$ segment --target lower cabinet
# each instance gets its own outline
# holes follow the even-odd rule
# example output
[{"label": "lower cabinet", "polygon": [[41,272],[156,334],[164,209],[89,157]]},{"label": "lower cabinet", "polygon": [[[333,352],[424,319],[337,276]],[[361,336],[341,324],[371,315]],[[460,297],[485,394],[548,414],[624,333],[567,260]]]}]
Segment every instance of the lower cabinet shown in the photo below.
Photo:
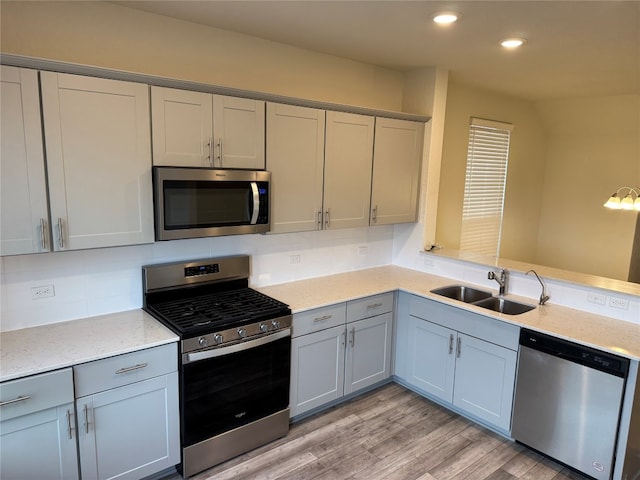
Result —
[{"label": "lower cabinet", "polygon": [[407,295],[402,295],[400,302],[409,302],[403,308],[399,308],[396,365],[396,375],[407,384],[445,404],[450,404],[489,425],[505,432],[510,431],[512,404],[516,369],[519,328],[502,322],[426,299]]},{"label": "lower cabinet", "polygon": [[88,363],[74,367],[76,374],[76,407],[78,414],[80,468],[83,479],[137,479],[159,472],[180,462],[178,400],[177,355],[176,344],[172,344]]},{"label": "lower cabinet", "polygon": [[79,478],[75,422],[75,413],[73,401],[73,380],[71,368],[33,376],[0,384],[0,479],[75,479]]},{"label": "lower cabinet", "polygon": [[293,417],[317,408],[378,383],[390,377],[393,315],[393,292],[330,306],[294,315],[292,347],[292,365],[290,403],[291,416]]}]

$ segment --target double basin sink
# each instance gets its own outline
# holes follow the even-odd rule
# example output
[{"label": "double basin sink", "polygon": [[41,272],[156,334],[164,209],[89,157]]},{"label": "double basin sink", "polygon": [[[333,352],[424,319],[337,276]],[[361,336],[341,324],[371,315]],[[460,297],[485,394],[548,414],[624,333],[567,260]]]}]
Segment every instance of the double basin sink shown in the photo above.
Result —
[{"label": "double basin sink", "polygon": [[534,306],[506,299],[504,297],[494,296],[489,292],[462,285],[452,285],[431,290],[432,293],[463,302],[485,308],[492,311],[510,315],[518,315],[529,311],[535,308]]}]

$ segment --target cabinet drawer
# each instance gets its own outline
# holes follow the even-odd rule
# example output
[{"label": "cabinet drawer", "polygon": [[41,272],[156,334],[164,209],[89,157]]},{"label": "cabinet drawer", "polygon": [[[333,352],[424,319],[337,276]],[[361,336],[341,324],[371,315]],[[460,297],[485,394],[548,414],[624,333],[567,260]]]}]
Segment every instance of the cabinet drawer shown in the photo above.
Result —
[{"label": "cabinet drawer", "polygon": [[20,379],[6,382],[0,384],[0,403],[4,403],[0,408],[0,419],[5,420],[68,403],[73,402],[73,376],[71,367],[65,369]]},{"label": "cabinet drawer", "polygon": [[346,303],[340,303],[338,304],[298,313],[293,316],[293,328],[292,337],[296,337],[344,324],[346,319]]},{"label": "cabinet drawer", "polygon": [[383,294],[375,295],[356,300],[350,301],[347,304],[347,323],[393,311],[394,301],[394,292],[389,292]]},{"label": "cabinet drawer", "polygon": [[75,385],[77,398],[162,375],[177,371],[177,343],[170,344],[125,354],[74,366]]}]

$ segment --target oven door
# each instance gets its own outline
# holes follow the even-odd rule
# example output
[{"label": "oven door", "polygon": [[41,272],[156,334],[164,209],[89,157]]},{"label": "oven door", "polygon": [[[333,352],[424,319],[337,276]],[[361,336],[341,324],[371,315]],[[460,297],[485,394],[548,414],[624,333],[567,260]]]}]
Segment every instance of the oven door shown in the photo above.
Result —
[{"label": "oven door", "polygon": [[156,233],[156,240],[165,240],[248,233],[263,233],[269,231],[269,186],[270,172],[262,171],[217,170],[200,168],[154,167],[154,198]]},{"label": "oven door", "polygon": [[287,408],[289,403],[291,343],[290,330],[286,329],[273,334],[227,347],[192,353],[184,355],[182,371],[182,441],[183,448],[267,416]]}]

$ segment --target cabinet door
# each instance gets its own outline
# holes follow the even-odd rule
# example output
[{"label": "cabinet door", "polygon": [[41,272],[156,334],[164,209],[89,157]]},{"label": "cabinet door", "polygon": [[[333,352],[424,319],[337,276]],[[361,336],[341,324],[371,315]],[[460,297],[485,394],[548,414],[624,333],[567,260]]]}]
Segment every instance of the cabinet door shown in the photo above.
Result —
[{"label": "cabinet door", "polygon": [[151,90],[151,109],[153,148],[153,165],[160,165],[200,167],[213,167],[212,118],[212,94],[153,86]]},{"label": "cabinet door", "polygon": [[452,402],[454,381],[456,332],[433,323],[410,316],[409,321],[407,367],[407,381],[414,386],[447,402]]},{"label": "cabinet door", "polygon": [[50,245],[43,148],[41,128],[40,105],[37,72],[33,70],[2,66],[0,77],[1,82],[0,107],[1,118],[0,123],[0,196],[1,220],[0,227],[0,255],[24,254],[49,251]]},{"label": "cabinet door", "polygon": [[347,334],[348,340],[345,367],[345,394],[352,393],[389,378],[391,367],[392,313],[384,314],[347,324]]},{"label": "cabinet door", "polygon": [[373,168],[371,225],[377,225],[410,222],[415,222],[417,218],[418,192],[424,130],[424,123],[414,122],[384,118],[376,118]]},{"label": "cabinet door", "polygon": [[177,372],[167,375],[161,376],[77,399],[80,461],[82,479],[137,479],[159,472],[180,462],[178,402]]},{"label": "cabinet door", "polygon": [[265,102],[250,99],[213,95],[213,112],[214,166],[225,168],[265,169]]},{"label": "cabinet door", "polygon": [[339,398],[344,395],[345,331],[345,326],[338,326],[329,329],[292,339],[292,357],[290,402],[291,416],[295,416]]},{"label": "cabinet door", "polygon": [[373,148],[374,117],[329,111],[326,114],[326,133],[324,175],[324,228],[343,228],[369,226]]},{"label": "cabinet door", "polygon": [[482,340],[459,333],[460,342],[455,375],[455,383],[453,403],[473,415],[493,425],[506,431],[510,430],[513,393],[514,389],[517,353],[513,351]]},{"label": "cabinet door", "polygon": [[51,215],[54,226],[54,250],[63,250],[147,243],[154,240],[152,205],[149,105],[148,86],[140,84],[42,71],[42,102],[46,142]]},{"label": "cabinet door", "polygon": [[73,402],[65,405],[46,409],[0,422],[0,478],[7,479],[79,479],[75,424]]},{"label": "cabinet door", "polygon": [[325,112],[317,109],[278,104],[267,103],[267,168],[272,174],[271,215],[271,233],[277,233],[316,230],[321,228],[323,178]]}]

